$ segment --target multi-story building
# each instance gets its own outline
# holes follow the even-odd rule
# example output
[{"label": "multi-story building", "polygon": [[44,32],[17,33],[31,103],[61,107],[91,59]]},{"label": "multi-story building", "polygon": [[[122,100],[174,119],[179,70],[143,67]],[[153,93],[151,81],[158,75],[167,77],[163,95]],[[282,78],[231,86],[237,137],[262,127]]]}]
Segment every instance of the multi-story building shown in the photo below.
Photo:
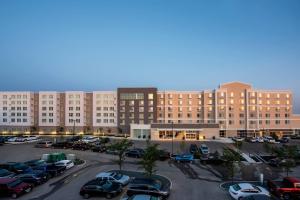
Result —
[{"label": "multi-story building", "polygon": [[24,132],[30,132],[34,124],[34,94],[30,92],[0,92],[0,123],[1,131],[5,133],[6,132],[11,132],[15,133]]},{"label": "multi-story building", "polygon": [[194,139],[236,136],[248,137],[275,134],[279,136],[292,134],[300,130],[300,115],[293,114],[293,96],[290,90],[262,90],[254,89],[251,85],[238,82],[233,82],[220,85],[216,90],[192,91],[159,91],[155,88],[119,88],[115,91],[100,91],[88,92],[78,91],[56,92],[0,92],[0,132],[4,134],[19,133],[62,134],[84,133],[89,134],[120,134],[139,139],[184,139]]},{"label": "multi-story building", "polygon": [[66,92],[65,93],[65,129],[67,133],[74,133],[83,132],[86,126],[87,126],[86,119],[87,115],[86,108],[86,99],[87,95],[85,92],[81,91],[68,91]]},{"label": "multi-story building", "polygon": [[222,84],[218,89],[211,91],[204,91],[200,92],[196,91],[188,92],[172,91],[158,92],[158,122],[162,123],[187,124],[219,124],[220,137],[231,136],[249,136],[269,134],[274,133],[278,135],[291,134],[300,127],[300,120],[299,116],[295,116],[292,111],[293,105],[292,95],[291,91],[273,90],[257,90],[252,88],[251,85],[238,82]]},{"label": "multi-story building", "polygon": [[61,97],[60,93],[56,92],[47,91],[47,92],[43,91],[38,93],[38,125],[40,134],[45,133],[50,133],[48,132],[54,133],[58,132],[61,125],[61,107]]},{"label": "multi-story building", "polygon": [[[156,122],[157,118],[156,112],[157,112],[157,88],[118,88],[118,127],[120,128],[121,132],[126,134],[130,134],[130,125],[149,125]],[[140,128],[137,128],[135,132],[139,132]],[[136,133],[139,135],[136,137],[140,137],[139,133]],[[143,136],[146,138],[146,135]]]},{"label": "multi-story building", "polygon": [[102,134],[107,133],[116,132],[117,122],[117,92],[113,91],[96,91],[94,92],[93,93],[93,112],[92,110],[93,116],[93,130],[95,133]]}]

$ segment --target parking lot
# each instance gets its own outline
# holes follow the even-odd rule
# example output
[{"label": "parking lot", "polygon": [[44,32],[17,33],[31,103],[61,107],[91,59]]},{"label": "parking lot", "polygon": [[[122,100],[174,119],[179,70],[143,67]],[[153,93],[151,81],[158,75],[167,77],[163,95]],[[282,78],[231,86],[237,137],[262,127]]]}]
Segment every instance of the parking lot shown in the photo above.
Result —
[{"label": "parking lot", "polygon": [[[44,184],[34,188],[32,192],[20,197],[19,199],[34,200],[51,200],[62,199],[66,200],[83,199],[79,194],[80,189],[85,183],[94,178],[97,173],[112,170],[117,170],[118,166],[116,163],[116,156],[104,153],[96,153],[89,150],[83,151],[69,149],[35,148],[33,144],[20,144],[14,145],[10,144],[6,144],[0,147],[0,153],[1,163],[10,161],[23,162],[34,159],[40,159],[42,154],[56,152],[63,152],[67,154],[74,154],[79,158],[85,161],[83,165],[76,166],[63,174],[50,180]],[[168,199],[172,200],[179,199],[188,200],[208,199],[212,200],[227,199],[231,199],[227,191],[221,190],[220,185],[223,181],[221,176],[214,170],[205,165],[203,165],[199,162],[189,163],[180,163],[172,162],[168,161],[157,161],[157,174],[167,177],[172,183],[171,193]],[[234,145],[232,144],[209,141],[186,141],[184,146],[187,151],[191,143],[200,144],[205,143],[209,148],[211,152],[218,151],[222,153],[223,147]],[[142,171],[137,159],[131,158],[126,158],[124,170],[133,171]],[[241,149],[245,152],[254,152],[259,150],[263,151],[263,144],[257,144],[245,143]],[[168,142],[159,142],[159,148],[166,149],[171,152],[172,148],[172,144],[169,140]],[[181,151],[182,145],[180,141],[173,142],[173,149],[174,153]],[[143,147],[147,146],[145,141],[134,141],[134,147]],[[126,190],[126,187],[122,194],[112,199],[121,199]],[[293,174],[297,175],[300,168],[296,168]],[[98,197],[90,199],[100,199]]]},{"label": "parking lot", "polygon": [[[94,178],[97,173],[114,169],[118,169],[118,165],[115,164],[115,156],[103,153],[96,153],[89,151],[81,151],[66,149],[52,149],[34,148],[32,144],[27,144],[9,145],[0,146],[0,152],[1,162],[15,161],[20,162],[41,158],[41,155],[45,153],[56,152],[63,152],[67,154],[76,154],[77,157],[87,161],[82,166],[76,166],[60,176],[52,179],[42,185],[35,188],[32,192],[20,197],[19,199],[30,200],[38,199],[40,200],[45,199],[49,200],[54,199],[62,199],[66,200],[83,199],[79,194],[81,186],[90,180]],[[220,180],[208,171],[193,164],[176,164],[166,161],[162,162],[158,161],[157,165],[158,167],[157,174],[168,177],[172,182],[171,196],[167,199],[199,199],[200,196],[209,199],[224,199],[229,198],[227,192],[223,191],[219,188]],[[124,167],[125,170],[136,171],[142,171],[135,158],[127,158]],[[143,142],[137,142],[136,146],[144,145]],[[121,199],[120,195],[113,199]],[[175,149],[177,149],[177,145],[174,145]],[[166,148],[170,145],[167,143]]]}]

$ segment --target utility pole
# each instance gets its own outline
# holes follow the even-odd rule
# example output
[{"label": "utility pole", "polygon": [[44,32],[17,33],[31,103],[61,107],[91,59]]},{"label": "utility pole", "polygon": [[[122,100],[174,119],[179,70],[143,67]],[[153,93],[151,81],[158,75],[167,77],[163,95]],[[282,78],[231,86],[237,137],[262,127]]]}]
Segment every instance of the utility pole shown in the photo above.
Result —
[{"label": "utility pole", "polygon": [[73,125],[73,136],[75,136],[75,120],[73,119],[74,124]]},{"label": "utility pole", "polygon": [[174,123],[173,120],[171,124],[172,126],[172,156],[173,154],[173,146],[174,146],[173,144],[174,140],[173,142],[174,138],[174,130],[173,132],[174,128]]}]

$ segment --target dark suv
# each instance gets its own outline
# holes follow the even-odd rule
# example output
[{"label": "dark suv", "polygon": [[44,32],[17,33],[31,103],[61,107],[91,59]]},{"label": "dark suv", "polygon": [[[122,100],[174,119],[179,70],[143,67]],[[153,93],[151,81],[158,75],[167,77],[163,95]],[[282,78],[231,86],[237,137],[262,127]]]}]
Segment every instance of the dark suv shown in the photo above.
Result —
[{"label": "dark suv", "polygon": [[13,178],[1,178],[0,181],[0,196],[11,196],[12,198],[16,198],[21,195],[25,193],[29,193],[32,189],[32,186],[29,184],[23,182],[19,179]]},{"label": "dark suv", "polygon": [[87,199],[88,198],[92,196],[104,196],[109,199],[117,195],[122,192],[122,188],[121,184],[118,183],[105,180],[94,179],[90,181],[83,186],[82,187],[80,191],[80,195]]},{"label": "dark suv", "polygon": [[128,151],[127,151],[125,155],[128,157],[139,158],[143,157],[144,153],[144,150],[143,149],[135,148],[136,149],[132,149]]},{"label": "dark suv", "polygon": [[190,150],[189,148],[191,154],[195,154],[195,153],[199,152],[198,147],[196,144],[191,144],[190,146]]},{"label": "dark suv", "polygon": [[153,179],[149,178],[135,178],[129,183],[127,191],[127,195],[130,196],[136,194],[145,194],[155,196],[160,196],[164,198],[166,198],[169,196],[170,190],[169,188],[164,188],[162,183],[158,180]]}]

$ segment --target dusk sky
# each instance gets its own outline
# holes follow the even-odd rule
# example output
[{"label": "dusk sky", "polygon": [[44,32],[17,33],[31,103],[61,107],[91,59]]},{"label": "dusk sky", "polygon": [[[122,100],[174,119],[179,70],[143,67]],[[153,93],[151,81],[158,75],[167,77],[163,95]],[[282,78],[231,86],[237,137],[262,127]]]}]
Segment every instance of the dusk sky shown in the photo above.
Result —
[{"label": "dusk sky", "polygon": [[265,89],[289,89],[293,91],[295,96],[294,104],[296,112],[300,112],[300,0],[253,0],[249,1],[233,0],[186,1],[166,0],[141,0],[131,1],[97,0],[79,1],[52,0],[46,1],[0,0],[0,65],[1,69],[0,90],[28,90],[32,91],[45,90],[83,90],[87,91],[98,90],[113,90],[119,87],[135,86],[133,87],[154,86],[162,90],[190,90],[213,89],[223,82],[239,81],[253,84],[254,88]]}]

